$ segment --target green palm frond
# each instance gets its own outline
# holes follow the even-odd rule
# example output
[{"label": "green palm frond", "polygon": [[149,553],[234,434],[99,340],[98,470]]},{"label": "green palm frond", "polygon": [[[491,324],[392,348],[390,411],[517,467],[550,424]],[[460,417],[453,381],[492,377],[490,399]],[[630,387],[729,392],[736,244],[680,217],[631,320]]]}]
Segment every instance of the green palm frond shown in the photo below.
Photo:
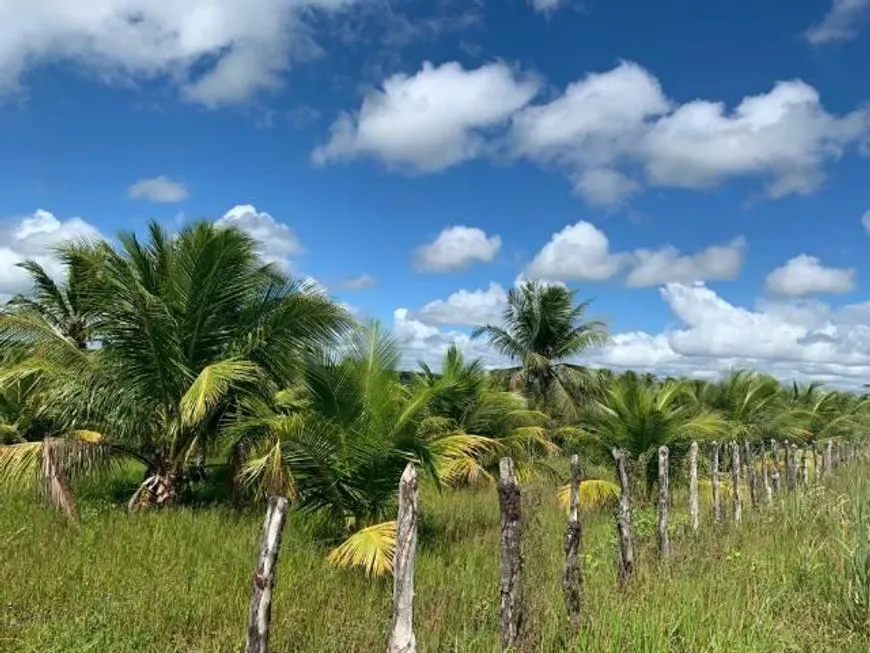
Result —
[{"label": "green palm frond", "polygon": [[196,425],[201,421],[219,404],[224,400],[231,389],[247,383],[256,383],[259,370],[256,365],[250,361],[233,359],[227,359],[210,364],[203,369],[181,398],[179,404],[183,424],[188,427]]}]

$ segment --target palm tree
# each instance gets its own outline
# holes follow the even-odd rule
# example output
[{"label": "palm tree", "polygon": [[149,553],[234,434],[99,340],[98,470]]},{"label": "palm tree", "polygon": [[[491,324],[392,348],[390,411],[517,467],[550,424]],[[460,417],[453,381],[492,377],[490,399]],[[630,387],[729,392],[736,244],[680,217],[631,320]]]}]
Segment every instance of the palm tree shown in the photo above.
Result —
[{"label": "palm tree", "polygon": [[590,301],[575,303],[575,291],[559,285],[548,285],[535,281],[528,281],[508,292],[507,301],[502,317],[502,325],[487,325],[474,331],[472,337],[486,336],[495,350],[522,365],[512,379],[512,388],[523,388],[536,400],[550,406],[558,413],[576,416],[575,400],[582,399],[597,388],[598,375],[583,367],[566,362],[587,350],[607,343],[609,338],[604,322],[584,320]]},{"label": "palm tree", "polygon": [[[310,284],[294,282],[256,256],[254,240],[239,230],[201,222],[187,227],[171,238],[157,224],[150,224],[148,242],[141,243],[134,234],[121,233],[119,250],[103,245],[86,298],[95,315],[92,330],[99,336],[101,347],[85,350],[34,314],[24,321],[14,313],[0,314],[0,346],[25,344],[29,357],[0,373],[0,388],[25,378],[34,379],[36,402],[62,429],[67,441],[52,464],[61,472],[78,460],[112,456],[131,457],[145,464],[147,472],[129,507],[133,508],[173,502],[192,456],[215,449],[219,421],[242,397],[263,395],[287,384],[299,370],[301,359],[310,352],[327,344],[350,323],[346,313]],[[14,476],[33,462],[12,446],[0,450],[0,475]],[[75,433],[90,433],[84,440]]]},{"label": "palm tree", "polygon": [[601,458],[609,459],[612,449],[617,448],[624,450],[635,468],[643,475],[648,492],[657,482],[657,449],[665,444],[671,448],[670,465],[677,469],[689,448],[690,440],[711,438],[726,431],[728,424],[722,416],[709,408],[695,407],[686,401],[687,384],[679,381],[648,382],[636,375],[622,375],[604,393],[603,398],[593,401],[582,422],[574,428],[576,441]]},{"label": "palm tree", "polygon": [[441,484],[441,471],[494,446],[487,437],[462,433],[436,414],[436,408],[455,391],[449,379],[427,384],[403,385],[397,368],[401,356],[396,342],[375,325],[357,331],[338,347],[307,366],[300,386],[271,402],[243,405],[242,413],[224,427],[225,436],[234,448],[240,446],[248,454],[241,475],[247,485],[262,492],[277,491],[291,497],[297,510],[325,514],[343,535],[351,537],[334,552],[332,561],[365,566],[371,572],[386,572],[394,543],[393,522],[382,522],[394,514],[396,485],[407,462],[414,462],[435,485]]}]

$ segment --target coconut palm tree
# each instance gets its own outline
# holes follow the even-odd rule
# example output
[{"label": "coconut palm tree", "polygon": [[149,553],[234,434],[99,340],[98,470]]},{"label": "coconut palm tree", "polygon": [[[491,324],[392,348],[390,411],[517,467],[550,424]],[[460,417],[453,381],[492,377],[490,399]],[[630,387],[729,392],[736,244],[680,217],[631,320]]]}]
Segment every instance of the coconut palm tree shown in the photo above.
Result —
[{"label": "coconut palm tree", "polygon": [[331,557],[334,562],[365,566],[370,572],[384,572],[388,567],[394,538],[392,521],[383,522],[394,514],[396,485],[408,461],[417,464],[432,483],[440,486],[442,470],[464,459],[477,457],[495,445],[487,437],[459,432],[449,420],[436,415],[436,406],[443,406],[447,397],[455,397],[453,382],[448,378],[429,383],[402,384],[397,368],[401,354],[396,342],[375,324],[354,333],[340,346],[307,365],[300,386],[270,403],[243,404],[239,415],[229,420],[223,431],[228,442],[247,453],[241,474],[246,485],[260,492],[280,492],[292,498],[295,509],[327,515],[339,533],[350,537]]},{"label": "coconut palm tree", "polygon": [[[202,222],[188,226],[173,238],[152,222],[147,242],[142,242],[133,234],[121,233],[119,250],[103,244],[93,283],[88,283],[87,302],[94,315],[93,329],[102,345],[89,351],[60,333],[48,319],[21,320],[15,312],[0,314],[0,345],[26,346],[27,358],[0,373],[0,388],[26,378],[34,380],[36,402],[66,434],[66,445],[52,448],[59,454],[52,464],[62,472],[67,466],[87,472],[95,465],[75,466],[73,462],[115,455],[135,458],[147,467],[145,478],[130,503],[131,509],[174,502],[191,456],[215,448],[219,420],[241,397],[267,394],[291,381],[304,355],[329,343],[350,322],[346,313],[311,284],[290,281],[282,272],[258,259],[254,240],[240,230]],[[15,451],[15,445],[0,450],[0,475],[14,476],[34,461]],[[85,440],[73,434],[91,433]]]},{"label": "coconut palm tree", "polygon": [[603,398],[594,400],[585,414],[582,422],[573,428],[576,442],[601,458],[609,459],[612,449],[617,448],[624,450],[632,464],[643,477],[648,492],[657,481],[657,449],[665,444],[671,448],[670,465],[679,468],[692,440],[712,438],[726,431],[729,423],[717,412],[708,408],[695,406],[686,401],[687,383],[678,381],[648,382],[636,375],[622,375],[605,391]]},{"label": "coconut palm tree", "polygon": [[537,281],[528,281],[509,291],[501,325],[487,325],[473,331],[473,337],[486,336],[493,348],[521,366],[512,379],[512,387],[524,389],[533,399],[561,415],[577,417],[576,401],[584,399],[599,386],[597,374],[568,361],[589,349],[605,344],[609,338],[604,322],[584,320],[591,301],[576,303],[576,292],[563,286],[543,284]]}]

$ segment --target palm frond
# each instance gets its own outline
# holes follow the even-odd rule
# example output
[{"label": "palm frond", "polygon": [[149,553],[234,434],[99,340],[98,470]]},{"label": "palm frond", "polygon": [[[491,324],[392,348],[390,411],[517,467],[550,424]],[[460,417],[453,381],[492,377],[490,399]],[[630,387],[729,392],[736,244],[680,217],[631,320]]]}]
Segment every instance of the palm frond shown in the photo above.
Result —
[{"label": "palm frond", "polygon": [[326,559],[330,564],[341,567],[353,567],[362,568],[368,576],[373,577],[380,576],[392,572],[395,552],[397,532],[397,521],[388,521],[363,528],[352,535],[329,553]]}]

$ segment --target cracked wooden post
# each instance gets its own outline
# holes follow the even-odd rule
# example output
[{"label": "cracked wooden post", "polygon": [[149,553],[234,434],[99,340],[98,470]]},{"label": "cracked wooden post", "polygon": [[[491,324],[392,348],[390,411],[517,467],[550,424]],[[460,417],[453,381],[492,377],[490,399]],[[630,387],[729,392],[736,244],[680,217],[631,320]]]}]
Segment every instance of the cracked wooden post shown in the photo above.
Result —
[{"label": "cracked wooden post", "polygon": [[399,500],[396,534],[396,546],[394,555],[393,604],[392,615],[387,653],[416,653],[416,643],[413,627],[414,576],[418,525],[418,479],[416,469],[412,463],[408,463],[400,479],[398,496]]},{"label": "cracked wooden post", "polygon": [[272,495],[268,500],[267,509],[263,525],[255,574],[252,585],[245,653],[267,653],[271,615],[271,601],[275,579],[276,565],[285,521],[288,502],[287,498]]},{"label": "cracked wooden post", "polygon": [[570,461],[570,496],[568,525],[565,540],[565,560],[563,580],[563,590],[571,634],[576,633],[579,627],[582,604],[582,529],[579,519],[579,507],[580,467],[579,456],[575,454]]},{"label": "cracked wooden post", "polygon": [[779,492],[781,488],[780,459],[778,443],[772,438],[770,442],[771,446],[771,456],[772,460],[771,473],[771,480],[774,492]]},{"label": "cracked wooden post", "polygon": [[669,450],[667,446],[661,446],[658,450],[658,484],[659,488],[658,507],[658,545],[660,557],[664,559],[668,558],[670,554],[670,546],[668,530],[669,506]]},{"label": "cracked wooden post", "polygon": [[713,516],[714,522],[721,522],[722,518],[721,497],[720,493],[719,472],[719,444],[714,440],[711,444],[711,482],[713,509]]},{"label": "cracked wooden post", "polygon": [[522,581],[523,561],[521,547],[521,495],[516,480],[514,464],[512,458],[506,457],[500,460],[498,489],[501,517],[500,560],[500,624],[502,651],[508,651],[513,648],[517,640],[522,623]]},{"label": "cracked wooden post", "polygon": [[801,462],[800,469],[800,475],[801,483],[804,487],[809,485],[809,477],[808,454],[806,448],[800,448],[800,458]]},{"label": "cracked wooden post", "polygon": [[690,446],[689,457],[689,507],[691,528],[696,533],[699,528],[699,507],[698,484],[698,446],[697,442],[693,441]]},{"label": "cracked wooden post", "polygon": [[745,470],[751,505],[755,508],[758,502],[758,489],[754,466],[754,459],[752,447],[749,441],[744,441],[744,457],[743,466]]},{"label": "cracked wooden post", "polygon": [[619,581],[622,588],[626,587],[634,571],[635,559],[630,507],[630,490],[624,451],[615,448],[612,452],[616,464],[617,474],[621,489],[616,515],[616,522],[618,535],[619,553]]},{"label": "cracked wooden post", "polygon": [[760,454],[761,460],[761,473],[766,505],[771,507],[773,500],[773,489],[770,480],[766,457],[766,448],[763,439],[760,444],[761,450]]},{"label": "cracked wooden post", "polygon": [[819,461],[818,450],[818,443],[814,442],[811,445],[813,461],[814,475],[814,479],[816,483],[820,483],[822,476],[822,471],[820,467]]},{"label": "cracked wooden post", "polygon": [[742,520],[742,505],[740,495],[740,448],[737,441],[731,441],[732,468],[731,470],[732,482],[733,512],[735,524],[739,525]]},{"label": "cracked wooden post", "polygon": [[788,440],[784,440],[784,451],[785,473],[786,487],[787,491],[792,492],[795,488],[793,449],[792,445]]}]

